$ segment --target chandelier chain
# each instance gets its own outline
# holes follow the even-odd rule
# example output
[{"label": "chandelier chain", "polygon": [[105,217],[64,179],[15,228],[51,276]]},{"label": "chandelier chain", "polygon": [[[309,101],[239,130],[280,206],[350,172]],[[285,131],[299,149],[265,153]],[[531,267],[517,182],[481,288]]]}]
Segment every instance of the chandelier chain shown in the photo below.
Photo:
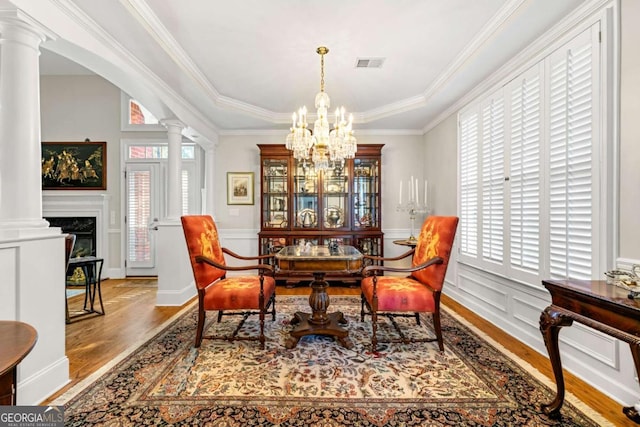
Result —
[{"label": "chandelier chain", "polygon": [[320,91],[323,92],[324,92],[324,84],[325,86],[324,77],[324,53],[322,53],[321,56],[321,78]]}]

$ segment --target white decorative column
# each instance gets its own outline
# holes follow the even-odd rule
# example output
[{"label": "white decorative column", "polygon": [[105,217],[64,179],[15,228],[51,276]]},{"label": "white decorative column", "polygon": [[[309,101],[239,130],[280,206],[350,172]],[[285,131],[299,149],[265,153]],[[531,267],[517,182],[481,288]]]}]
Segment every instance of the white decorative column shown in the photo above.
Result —
[{"label": "white decorative column", "polygon": [[182,138],[181,132],[186,127],[181,121],[173,119],[169,120],[162,120],[162,124],[167,128],[168,134],[168,155],[167,210],[167,220],[177,220],[181,217],[182,210],[181,171],[182,167],[182,156],[181,152]]},{"label": "white decorative column", "polygon": [[193,278],[180,218],[182,211],[181,174],[182,166],[182,160],[181,149],[182,137],[181,133],[185,126],[180,120],[171,119],[161,121],[168,131],[168,162],[167,185],[167,217],[157,224],[156,252],[157,262],[158,287],[156,304],[160,306],[180,306],[196,295],[196,287],[192,284]]},{"label": "white decorative column", "polygon": [[0,270],[2,274],[0,285],[0,319],[16,320],[28,323],[36,329],[38,338],[33,349],[17,367],[17,405],[37,405],[69,381],[69,364],[65,352],[65,283],[64,238],[59,228],[50,228],[42,216],[39,65],[39,46],[47,38],[53,38],[53,34],[19,9],[0,8]]},{"label": "white decorative column", "polygon": [[41,162],[41,141],[39,87],[39,46],[50,34],[28,16],[18,10],[0,10],[0,233],[8,231],[20,236],[20,230],[47,228],[48,224],[42,217]]},{"label": "white decorative column", "polygon": [[204,177],[205,197],[206,205],[203,205],[203,212],[212,216],[215,216],[215,198],[216,194],[215,179],[215,164],[217,141],[203,148],[204,148],[205,154],[205,167],[204,165],[205,173]]}]

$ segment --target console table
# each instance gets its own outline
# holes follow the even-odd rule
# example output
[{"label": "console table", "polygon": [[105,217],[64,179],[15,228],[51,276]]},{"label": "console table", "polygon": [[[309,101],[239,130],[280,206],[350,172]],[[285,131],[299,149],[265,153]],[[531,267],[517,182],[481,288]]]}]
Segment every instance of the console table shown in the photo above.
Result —
[{"label": "console table", "polygon": [[[84,301],[83,312],[73,315],[69,314],[68,304],[66,304],[66,324],[71,323],[71,319],[91,314],[103,315],[105,314],[101,292],[101,276],[104,259],[92,256],[70,258],[68,265],[68,269],[73,271],[76,268],[81,268],[85,277],[85,297]],[[96,310],[95,299],[98,295],[100,306],[100,310]]]},{"label": "console table", "polygon": [[313,313],[296,312],[291,322],[295,326],[285,344],[286,348],[294,348],[302,336],[311,335],[327,335],[336,337],[344,347],[351,348],[353,344],[348,337],[348,330],[341,326],[347,324],[342,312],[327,313],[330,301],[326,290],[329,285],[325,278],[326,272],[339,273],[355,273],[362,268],[363,255],[355,247],[344,245],[331,250],[326,246],[312,246],[308,247],[290,246],[285,247],[275,255],[278,271],[290,274],[312,273],[315,280],[311,282],[312,293],[309,298],[309,304]]},{"label": "console table", "polygon": [[16,405],[17,399],[17,366],[32,349],[36,343],[37,337],[37,332],[32,326],[22,322],[16,321],[0,321],[0,405]]},{"label": "console table", "polygon": [[[629,344],[637,373],[640,373],[640,301],[628,298],[628,291],[604,281],[576,280],[544,280],[543,284],[551,294],[552,304],[543,311],[540,318],[540,328],[549,355],[557,386],[557,393],[552,402],[541,405],[542,411],[553,418],[559,417],[564,400],[565,388],[558,343],[558,335],[561,327],[570,326],[576,321],[612,336]],[[640,424],[640,419],[635,407],[623,407],[623,412],[633,421]]]}]

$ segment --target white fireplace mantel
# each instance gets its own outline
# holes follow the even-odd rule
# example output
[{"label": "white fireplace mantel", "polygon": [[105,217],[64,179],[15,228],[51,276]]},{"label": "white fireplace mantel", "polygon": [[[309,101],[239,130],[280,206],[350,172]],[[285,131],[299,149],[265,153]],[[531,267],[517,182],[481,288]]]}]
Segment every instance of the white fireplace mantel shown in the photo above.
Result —
[{"label": "white fireplace mantel", "polygon": [[96,217],[96,256],[104,259],[104,266],[110,265],[107,259],[108,255],[108,251],[106,245],[108,241],[108,234],[107,225],[109,198],[110,196],[105,193],[93,193],[86,191],[50,191],[43,191],[43,217]]}]

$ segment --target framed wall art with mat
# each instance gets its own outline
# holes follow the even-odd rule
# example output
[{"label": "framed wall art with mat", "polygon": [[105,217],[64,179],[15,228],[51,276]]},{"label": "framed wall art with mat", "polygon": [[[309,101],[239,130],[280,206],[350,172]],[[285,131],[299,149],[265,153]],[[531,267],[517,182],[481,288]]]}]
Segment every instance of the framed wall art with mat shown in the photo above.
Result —
[{"label": "framed wall art with mat", "polygon": [[227,172],[227,205],[254,205],[254,172]]}]

